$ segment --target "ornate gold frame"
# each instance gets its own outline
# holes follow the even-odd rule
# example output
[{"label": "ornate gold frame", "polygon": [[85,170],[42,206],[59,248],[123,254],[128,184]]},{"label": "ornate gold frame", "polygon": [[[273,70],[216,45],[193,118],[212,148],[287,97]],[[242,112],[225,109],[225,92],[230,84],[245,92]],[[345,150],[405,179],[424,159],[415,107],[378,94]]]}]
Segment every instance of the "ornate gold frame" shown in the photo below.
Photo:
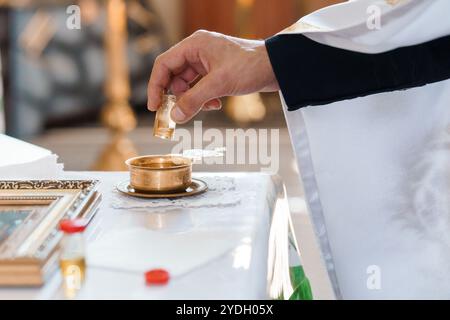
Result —
[{"label": "ornate gold frame", "polygon": [[[50,267],[54,269],[55,265],[49,266],[49,261],[56,262],[55,254],[62,235],[58,228],[59,221],[63,219],[83,218],[89,221],[97,211],[101,198],[98,188],[99,182],[94,180],[36,180],[34,181],[0,181],[0,209],[4,208],[8,210],[12,208],[20,210],[26,208],[27,211],[31,212],[24,222],[0,243],[0,285],[38,285],[43,283],[45,275],[49,271]],[[33,276],[34,281],[23,280],[30,279],[30,274],[25,274],[22,280],[17,277],[18,270],[29,270],[23,267],[35,264],[43,271]],[[16,275],[10,278],[12,274]]]}]

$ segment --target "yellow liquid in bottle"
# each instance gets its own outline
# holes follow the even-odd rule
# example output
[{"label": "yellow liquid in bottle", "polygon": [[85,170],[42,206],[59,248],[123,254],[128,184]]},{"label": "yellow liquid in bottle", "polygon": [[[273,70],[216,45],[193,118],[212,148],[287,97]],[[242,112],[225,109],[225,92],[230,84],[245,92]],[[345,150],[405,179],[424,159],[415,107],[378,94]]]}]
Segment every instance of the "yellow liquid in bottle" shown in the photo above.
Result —
[{"label": "yellow liquid in bottle", "polygon": [[84,283],[85,275],[86,265],[84,257],[77,257],[79,258],[65,259],[60,259],[60,268],[62,273],[63,281],[63,286],[65,297],[71,299],[75,297],[78,292],[81,288],[83,281]]},{"label": "yellow liquid in bottle", "polygon": [[162,122],[156,119],[155,122],[154,133],[153,131],[154,136],[162,138],[171,140],[173,138],[175,130],[174,128],[168,128],[166,123],[160,123]]},{"label": "yellow liquid in bottle", "polygon": [[172,140],[175,132],[176,124],[171,118],[170,115],[171,111],[174,106],[176,102],[176,96],[168,94],[164,94],[162,98],[161,104],[156,113],[155,118],[154,126],[153,135],[160,138]]}]

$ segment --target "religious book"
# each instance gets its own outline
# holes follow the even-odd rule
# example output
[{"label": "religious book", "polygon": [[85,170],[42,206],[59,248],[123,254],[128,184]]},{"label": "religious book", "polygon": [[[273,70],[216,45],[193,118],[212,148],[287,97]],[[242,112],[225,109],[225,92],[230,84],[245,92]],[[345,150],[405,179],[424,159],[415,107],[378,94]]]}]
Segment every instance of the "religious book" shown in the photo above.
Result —
[{"label": "religious book", "polygon": [[58,163],[58,156],[49,150],[8,136],[0,133],[0,179],[4,180],[9,179],[21,180],[42,179],[58,179],[61,175],[63,171],[63,164]]}]

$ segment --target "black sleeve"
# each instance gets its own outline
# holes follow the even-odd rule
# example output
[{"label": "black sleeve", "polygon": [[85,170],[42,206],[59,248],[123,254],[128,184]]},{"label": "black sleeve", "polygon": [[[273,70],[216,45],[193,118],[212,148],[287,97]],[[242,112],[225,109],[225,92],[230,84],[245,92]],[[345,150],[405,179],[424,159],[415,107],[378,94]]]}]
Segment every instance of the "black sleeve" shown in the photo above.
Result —
[{"label": "black sleeve", "polygon": [[272,66],[284,97],[290,111],[309,105],[322,105],[342,100],[355,98],[377,93],[407,89],[445,80],[450,78],[450,36],[445,37],[417,45],[399,48],[394,50],[377,54],[369,54],[340,49],[318,43],[300,34],[285,34],[272,37],[266,40],[266,46]]}]

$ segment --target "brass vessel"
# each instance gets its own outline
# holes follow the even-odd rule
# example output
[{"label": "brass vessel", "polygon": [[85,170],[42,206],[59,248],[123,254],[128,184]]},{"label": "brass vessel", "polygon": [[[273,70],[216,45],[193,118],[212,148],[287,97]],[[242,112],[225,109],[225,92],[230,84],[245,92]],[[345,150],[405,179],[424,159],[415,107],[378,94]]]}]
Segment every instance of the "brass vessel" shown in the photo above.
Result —
[{"label": "brass vessel", "polygon": [[183,191],[191,185],[192,181],[191,175],[192,173],[192,159],[177,155],[148,155],[128,159],[125,163],[128,167],[130,172],[130,184],[135,190],[150,193],[167,193]]}]

